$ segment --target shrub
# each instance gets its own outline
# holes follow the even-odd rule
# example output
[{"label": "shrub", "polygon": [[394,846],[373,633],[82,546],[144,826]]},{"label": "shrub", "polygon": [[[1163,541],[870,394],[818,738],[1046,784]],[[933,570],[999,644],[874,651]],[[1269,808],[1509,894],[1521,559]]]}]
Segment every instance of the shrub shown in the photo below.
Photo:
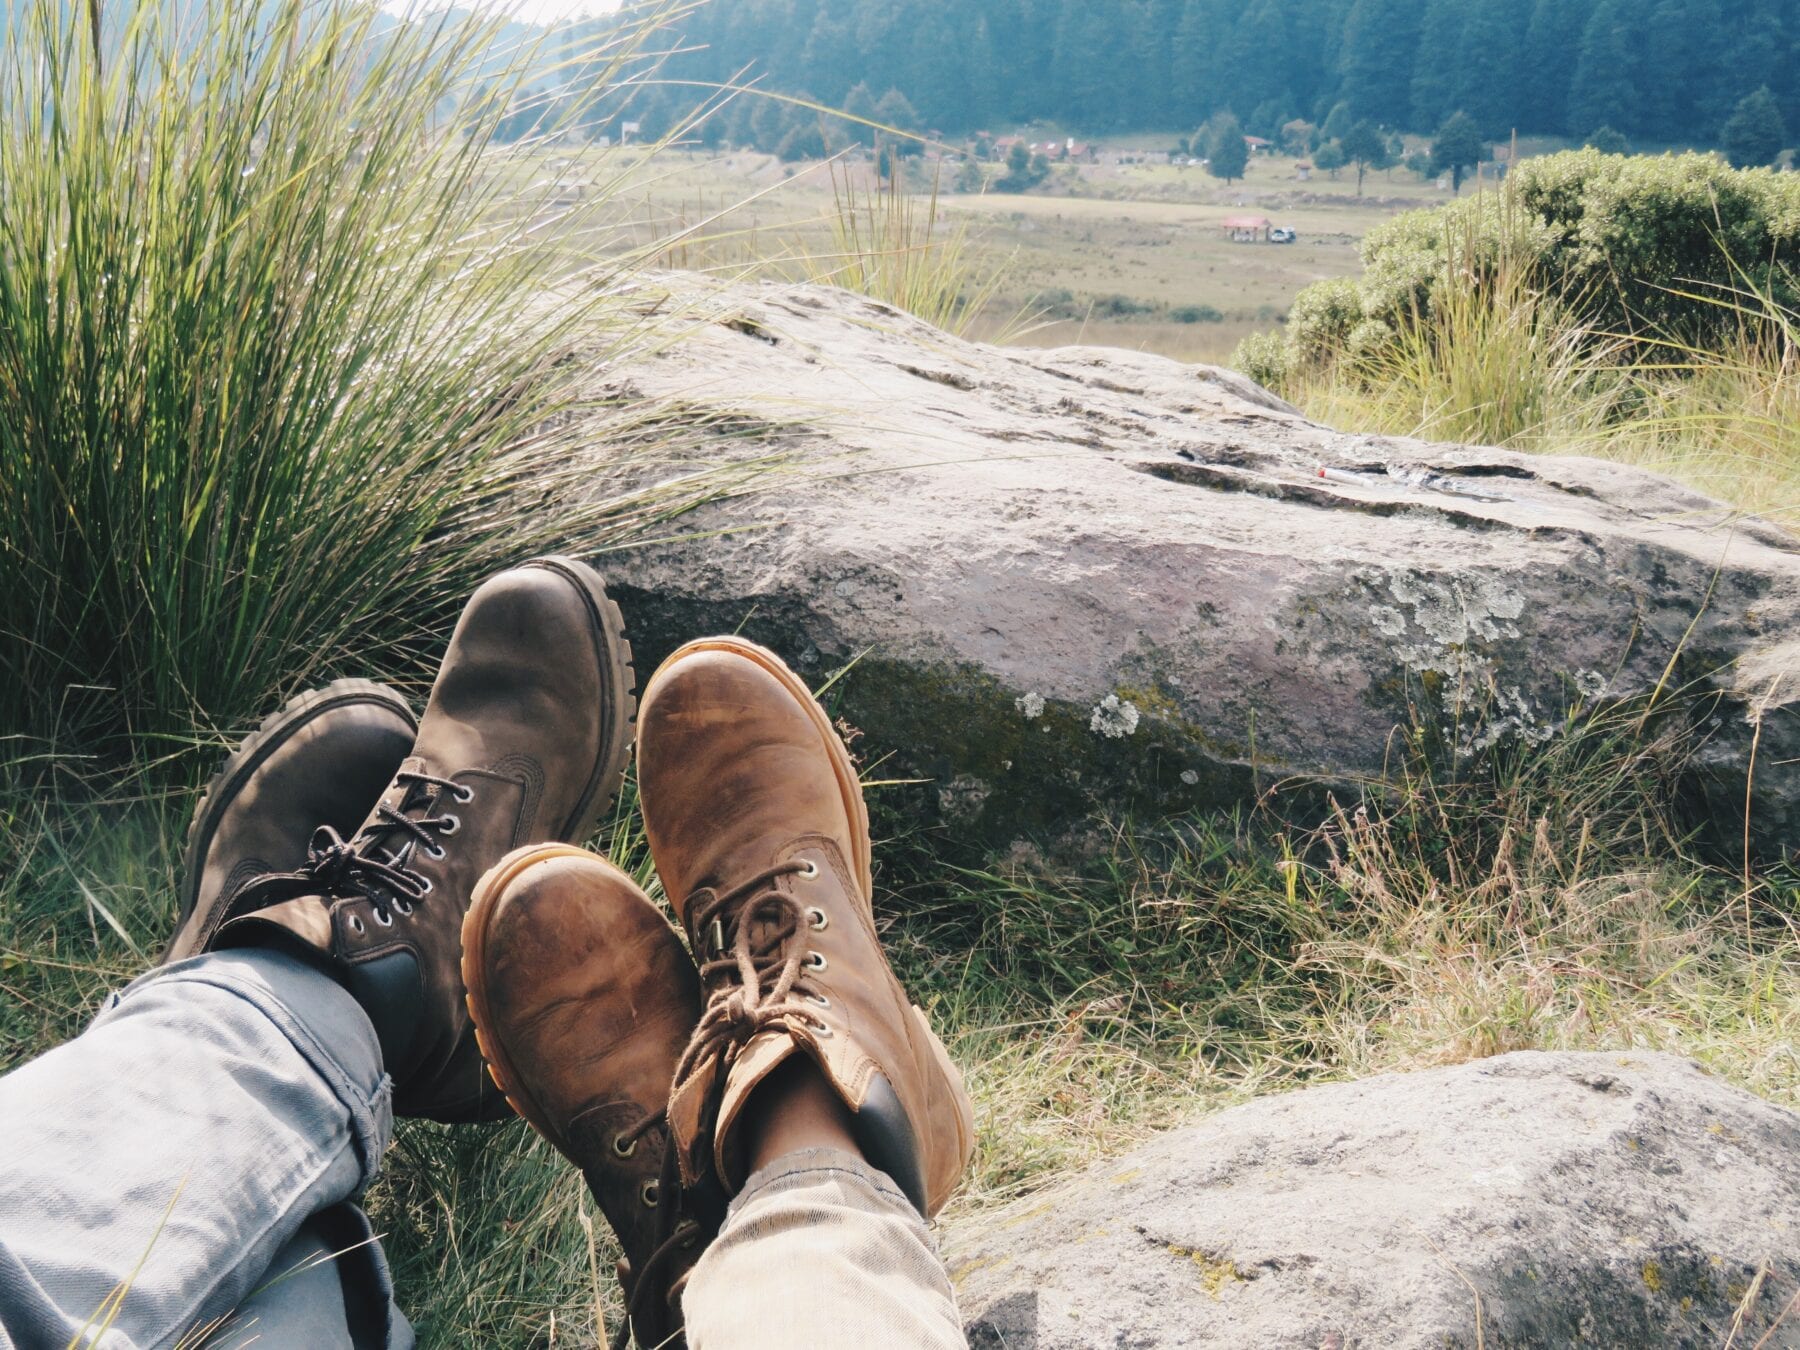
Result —
[{"label": "shrub", "polygon": [[1280,332],[1263,332],[1250,335],[1240,342],[1231,359],[1232,366],[1260,385],[1271,390],[1284,389],[1288,383],[1288,341]]},{"label": "shrub", "polygon": [[1171,321],[1181,324],[1216,323],[1223,321],[1223,313],[1211,305],[1185,305],[1172,308],[1169,313]]},{"label": "shrub", "polygon": [[1311,285],[1296,298],[1282,368],[1287,379],[1348,356],[1366,357],[1374,330],[1364,329],[1355,353],[1348,340],[1366,320],[1399,335],[1416,319],[1429,319],[1444,288],[1485,290],[1511,262],[1532,269],[1536,283],[1557,294],[1593,332],[1651,334],[1700,344],[1730,328],[1729,312],[1712,301],[1744,285],[1790,308],[1800,295],[1800,178],[1764,170],[1734,170],[1712,155],[1625,157],[1587,149],[1523,161],[1503,190],[1396,217],[1370,231],[1362,246],[1366,274],[1358,281],[1332,280]]},{"label": "shrub", "polygon": [[1363,302],[1358,283],[1352,278],[1334,278],[1305,288],[1296,298],[1290,311],[1285,342],[1288,349],[1283,361],[1284,377],[1298,372],[1301,368],[1325,362],[1346,347],[1349,335],[1364,319]]},{"label": "shrub", "polygon": [[1091,309],[1092,317],[1106,319],[1125,319],[1137,317],[1154,312],[1158,306],[1153,302],[1142,301],[1126,295],[1117,293],[1096,297]]}]

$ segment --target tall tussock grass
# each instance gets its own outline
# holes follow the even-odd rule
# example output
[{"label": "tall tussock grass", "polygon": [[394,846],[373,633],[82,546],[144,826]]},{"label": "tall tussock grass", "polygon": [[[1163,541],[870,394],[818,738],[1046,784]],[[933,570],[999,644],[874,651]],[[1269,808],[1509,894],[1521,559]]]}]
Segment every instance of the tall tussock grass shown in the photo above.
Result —
[{"label": "tall tussock grass", "polygon": [[[951,222],[943,217],[937,178],[933,179],[929,195],[920,200],[904,182],[906,164],[895,155],[891,174],[871,184],[861,182],[854,166],[832,165],[833,208],[828,220],[831,237],[828,248],[802,255],[799,271],[803,280],[851,290],[891,305],[957,336],[963,336],[993,305],[1012,271],[1010,259],[991,264],[978,257],[978,240],[967,220]],[[1032,316],[1023,310],[1004,319],[995,341],[1004,342],[1028,328]]]},{"label": "tall tussock grass", "polygon": [[1745,278],[1737,285],[1690,293],[1690,301],[1720,313],[1720,339],[1706,347],[1675,339],[1656,342],[1631,372],[1639,395],[1639,411],[1622,429],[1617,445],[1601,450],[1683,479],[1701,490],[1800,532],[1800,314]]},{"label": "tall tussock grass", "polygon": [[1524,257],[1504,256],[1480,285],[1450,283],[1438,287],[1428,308],[1416,309],[1395,334],[1358,359],[1354,379],[1333,365],[1300,380],[1294,393],[1317,417],[1424,438],[1532,450],[1564,449],[1602,434],[1619,409],[1627,389],[1616,368],[1627,343],[1594,331]]},{"label": "tall tussock grass", "polygon": [[1346,429],[1497,446],[1534,452],[1587,454],[1634,464],[1668,475],[1740,509],[1800,531],[1800,316],[1765,288],[1733,287],[1689,293],[1690,304],[1719,312],[1709,346],[1673,336],[1601,332],[1580,317],[1578,308],[1522,266],[1504,269],[1481,285],[1441,286],[1425,310],[1377,347],[1292,376],[1284,392],[1316,419]]},{"label": "tall tussock grass", "polygon": [[[594,260],[604,192],[576,204],[541,152],[555,126],[512,146],[494,142],[495,127],[544,78],[544,52],[497,46],[503,21],[447,11],[405,18],[353,0],[237,0],[215,5],[20,0],[0,42],[0,732],[28,738],[27,753],[167,755],[346,665],[365,671],[395,662],[497,564],[574,538],[601,540],[621,504],[594,504],[580,462],[565,453],[592,366],[646,338],[622,294],[632,259]],[[579,63],[603,92],[645,59],[656,10],[557,60]]]}]

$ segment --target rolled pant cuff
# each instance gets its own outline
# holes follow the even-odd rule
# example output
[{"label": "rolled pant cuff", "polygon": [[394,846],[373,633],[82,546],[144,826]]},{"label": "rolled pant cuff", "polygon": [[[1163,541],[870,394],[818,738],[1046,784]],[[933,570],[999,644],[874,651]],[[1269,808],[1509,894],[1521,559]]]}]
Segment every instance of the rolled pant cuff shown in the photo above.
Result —
[{"label": "rolled pant cuff", "polygon": [[898,1204],[909,1218],[917,1218],[917,1211],[897,1185],[887,1174],[873,1167],[859,1155],[832,1148],[813,1148],[787,1153],[751,1175],[732,1203],[732,1210],[742,1209],[763,1194],[776,1193],[809,1183],[824,1174],[843,1174],[865,1185],[883,1198]]}]

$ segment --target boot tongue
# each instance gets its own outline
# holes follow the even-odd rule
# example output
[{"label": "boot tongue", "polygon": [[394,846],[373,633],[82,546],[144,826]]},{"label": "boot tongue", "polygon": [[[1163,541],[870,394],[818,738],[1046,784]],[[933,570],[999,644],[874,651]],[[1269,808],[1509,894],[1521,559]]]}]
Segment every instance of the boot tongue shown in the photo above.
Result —
[{"label": "boot tongue", "polygon": [[215,950],[256,945],[286,951],[316,964],[328,956],[332,948],[332,925],[328,900],[314,895],[301,895],[290,899],[282,900],[228,920],[220,929],[210,947]]}]

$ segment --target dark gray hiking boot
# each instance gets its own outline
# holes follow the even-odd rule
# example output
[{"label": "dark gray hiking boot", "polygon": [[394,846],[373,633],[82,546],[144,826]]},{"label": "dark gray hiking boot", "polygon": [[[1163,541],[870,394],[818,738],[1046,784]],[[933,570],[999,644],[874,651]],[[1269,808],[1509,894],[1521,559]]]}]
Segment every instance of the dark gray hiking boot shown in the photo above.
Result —
[{"label": "dark gray hiking boot", "polygon": [[307,858],[308,842],[321,824],[344,834],[355,829],[376,803],[413,744],[417,717],[397,692],[366,680],[346,679],[296,697],[238,745],[206,787],[189,830],[180,893],[177,932],[161,959],[167,964],[204,951],[244,886],[258,876],[299,866]]},{"label": "dark gray hiking boot", "polygon": [[411,751],[373,811],[351,839],[322,828],[302,868],[252,881],[240,894],[215,946],[274,945],[316,962],[355,996],[373,1022],[395,1090],[395,1112],[450,1122],[501,1118],[509,1108],[484,1071],[468,1012],[459,968],[461,927],[478,879],[510,851],[528,844],[583,841],[622,783],[634,725],[633,675],[621,618],[596,572],[575,560],[544,557],[492,577],[470,599],[452,636]]}]

